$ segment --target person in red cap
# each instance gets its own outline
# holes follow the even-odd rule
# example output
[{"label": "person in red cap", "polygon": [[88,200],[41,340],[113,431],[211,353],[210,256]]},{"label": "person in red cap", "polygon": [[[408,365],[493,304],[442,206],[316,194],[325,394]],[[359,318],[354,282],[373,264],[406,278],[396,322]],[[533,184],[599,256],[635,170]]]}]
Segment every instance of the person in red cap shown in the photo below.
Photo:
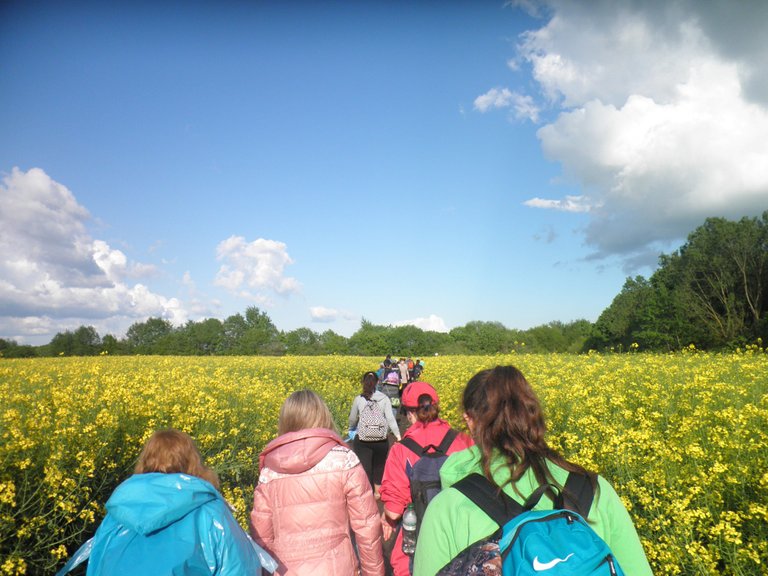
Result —
[{"label": "person in red cap", "polygon": [[[434,388],[426,382],[417,381],[409,384],[403,392],[401,403],[405,409],[410,426],[406,431],[401,442],[397,442],[391,447],[385,466],[380,491],[381,501],[384,507],[382,518],[385,541],[390,538],[408,504],[412,502],[410,484],[410,472],[421,456],[406,446],[409,438],[422,447],[438,447],[452,429],[448,422],[439,418],[439,397]],[[402,550],[403,531],[399,529],[390,558],[394,576],[408,576],[410,572],[410,558]],[[446,450],[447,455],[460,451],[473,445],[472,439],[466,434],[453,430],[455,437]]]}]

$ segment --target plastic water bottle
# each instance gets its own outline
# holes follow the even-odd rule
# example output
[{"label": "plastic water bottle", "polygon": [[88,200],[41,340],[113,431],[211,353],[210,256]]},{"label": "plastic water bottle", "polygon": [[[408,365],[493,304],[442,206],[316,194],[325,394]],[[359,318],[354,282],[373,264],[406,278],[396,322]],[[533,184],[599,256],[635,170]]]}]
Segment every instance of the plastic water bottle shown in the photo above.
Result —
[{"label": "plastic water bottle", "polygon": [[416,535],[417,517],[414,509],[413,504],[409,504],[404,514],[403,513],[402,524],[403,533],[402,548],[403,552],[407,555],[412,555],[415,553],[416,543]]}]

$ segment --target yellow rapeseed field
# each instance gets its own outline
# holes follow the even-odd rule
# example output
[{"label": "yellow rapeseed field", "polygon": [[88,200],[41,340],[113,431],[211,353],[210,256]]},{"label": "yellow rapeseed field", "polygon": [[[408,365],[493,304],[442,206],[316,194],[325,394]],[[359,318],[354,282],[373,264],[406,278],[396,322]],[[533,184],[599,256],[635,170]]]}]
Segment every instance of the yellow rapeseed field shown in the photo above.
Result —
[{"label": "yellow rapeseed field", "polygon": [[[193,435],[208,463],[221,475],[224,496],[234,505],[239,522],[246,526],[252,491],[258,476],[258,453],[275,435],[278,409],[291,391],[307,386],[319,392],[328,403],[343,434],[349,409],[363,371],[377,368],[379,358],[335,357],[213,357],[96,357],[0,361],[0,575],[51,574],[94,531],[103,514],[103,505],[114,487],[130,474],[141,446],[155,428],[176,427]],[[432,383],[441,395],[441,415],[461,427],[459,400],[464,384],[477,370],[500,364],[518,365],[537,391],[548,415],[550,444],[573,460],[604,475],[614,484],[634,519],[656,575],[768,574],[768,355],[758,347],[730,354],[706,354],[694,350],[668,355],[525,355],[428,358],[423,379]]]}]

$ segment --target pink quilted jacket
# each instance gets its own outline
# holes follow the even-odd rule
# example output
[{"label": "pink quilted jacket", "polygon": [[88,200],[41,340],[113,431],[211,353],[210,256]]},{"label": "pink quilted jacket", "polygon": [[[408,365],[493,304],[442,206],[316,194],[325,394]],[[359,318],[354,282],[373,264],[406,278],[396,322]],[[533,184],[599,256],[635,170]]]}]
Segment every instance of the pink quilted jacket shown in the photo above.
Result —
[{"label": "pink quilted jacket", "polygon": [[[381,527],[376,503],[367,477],[355,453],[349,450],[338,435],[328,429],[308,429],[282,435],[268,444],[260,456],[260,479],[254,493],[254,505],[251,514],[251,534],[256,542],[269,551],[280,564],[279,574],[302,576],[350,575],[380,576],[384,574]],[[350,526],[354,533],[359,560],[350,538]]]}]

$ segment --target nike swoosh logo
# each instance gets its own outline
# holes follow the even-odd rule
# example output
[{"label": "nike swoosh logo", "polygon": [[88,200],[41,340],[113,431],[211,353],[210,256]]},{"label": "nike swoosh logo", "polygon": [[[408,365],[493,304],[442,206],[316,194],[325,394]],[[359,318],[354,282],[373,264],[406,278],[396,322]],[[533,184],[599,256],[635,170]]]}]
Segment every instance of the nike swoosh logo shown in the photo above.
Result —
[{"label": "nike swoosh logo", "polygon": [[540,562],[537,555],[533,561],[533,568],[536,572],[549,570],[553,568],[560,563],[565,562],[570,559],[573,554],[573,552],[564,558],[556,558],[548,562],[544,563]]}]

